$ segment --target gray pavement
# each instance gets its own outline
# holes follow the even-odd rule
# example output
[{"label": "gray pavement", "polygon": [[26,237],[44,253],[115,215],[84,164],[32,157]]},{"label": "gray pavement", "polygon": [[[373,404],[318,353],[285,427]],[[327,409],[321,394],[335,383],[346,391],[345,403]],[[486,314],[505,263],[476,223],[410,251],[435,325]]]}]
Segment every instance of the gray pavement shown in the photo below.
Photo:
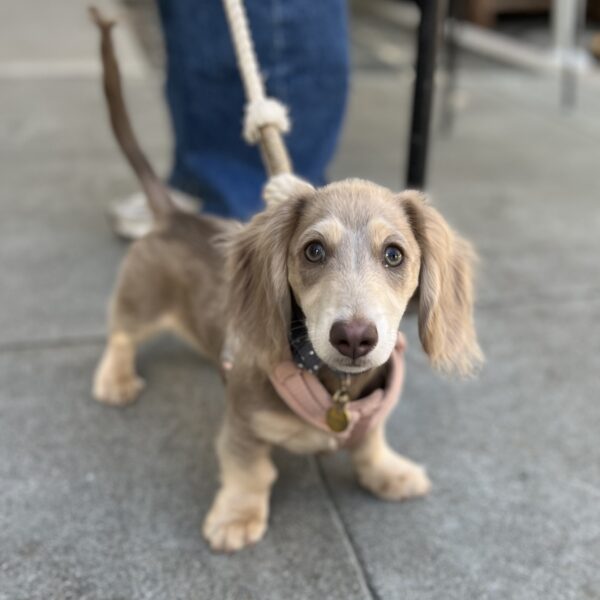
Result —
[{"label": "gray pavement", "polygon": [[[274,490],[270,528],[261,544],[232,557],[211,555],[200,535],[200,523],[218,483],[212,442],[222,413],[222,389],[217,374],[187,349],[171,340],[149,344],[138,361],[149,385],[140,402],[124,410],[111,410],[90,400],[91,374],[102,347],[106,301],[125,245],[113,239],[102,214],[107,201],[137,189],[109,134],[94,68],[72,64],[64,49],[70,75],[15,75],[14,55],[3,51],[0,40],[0,134],[0,587],[0,600],[67,599],[303,599],[600,599],[600,336],[600,214],[598,176],[600,121],[588,96],[577,114],[563,115],[554,108],[553,82],[503,70],[472,69],[461,73],[456,126],[451,136],[435,135],[430,187],[435,202],[455,226],[474,241],[481,255],[477,323],[488,362],[479,379],[465,383],[448,381],[431,372],[418,345],[414,320],[406,320],[409,343],[406,389],[389,425],[390,440],[401,452],[427,465],[435,487],[426,500],[394,505],[377,501],[356,487],[346,456],[340,454],[317,460],[276,453],[280,476]],[[399,188],[411,79],[404,66],[368,69],[370,56],[360,55],[345,136],[332,175],[365,177]],[[164,169],[169,155],[168,129],[156,77],[132,78],[126,87],[139,133],[155,162]],[[78,32],[77,58],[94,59],[85,32]],[[28,58],[33,65],[44,55],[37,47]],[[59,1],[66,14],[75,9],[72,2]],[[141,72],[132,52],[132,74]],[[124,47],[135,46],[125,34]]]}]

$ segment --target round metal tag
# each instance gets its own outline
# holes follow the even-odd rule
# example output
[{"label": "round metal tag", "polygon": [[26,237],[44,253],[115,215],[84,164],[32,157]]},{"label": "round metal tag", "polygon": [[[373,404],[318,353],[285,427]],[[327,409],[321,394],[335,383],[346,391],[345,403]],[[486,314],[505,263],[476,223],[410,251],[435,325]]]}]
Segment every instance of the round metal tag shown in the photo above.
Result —
[{"label": "round metal tag", "polygon": [[337,433],[342,432],[348,427],[349,421],[347,412],[344,406],[339,404],[335,404],[330,408],[329,408],[326,414],[326,418],[327,424],[331,430]]}]

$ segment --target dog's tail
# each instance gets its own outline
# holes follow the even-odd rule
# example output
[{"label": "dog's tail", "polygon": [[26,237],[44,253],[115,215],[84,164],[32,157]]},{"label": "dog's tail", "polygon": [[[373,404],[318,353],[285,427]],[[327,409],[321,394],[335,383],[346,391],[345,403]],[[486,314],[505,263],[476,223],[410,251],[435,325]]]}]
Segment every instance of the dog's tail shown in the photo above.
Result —
[{"label": "dog's tail", "polygon": [[156,220],[160,221],[176,209],[166,187],[156,174],[139,145],[131,125],[123,95],[120,72],[113,45],[111,30],[115,24],[114,20],[105,19],[96,7],[90,7],[89,11],[92,19],[99,29],[101,34],[101,54],[103,69],[103,77],[104,91],[108,107],[112,129],[121,149],[137,176],[144,190],[151,210]]}]

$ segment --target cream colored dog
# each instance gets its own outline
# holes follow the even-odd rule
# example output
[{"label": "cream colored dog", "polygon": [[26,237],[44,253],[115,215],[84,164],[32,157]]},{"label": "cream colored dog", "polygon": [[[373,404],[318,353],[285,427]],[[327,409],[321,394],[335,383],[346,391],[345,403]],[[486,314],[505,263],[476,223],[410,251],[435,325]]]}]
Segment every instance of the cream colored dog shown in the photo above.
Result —
[{"label": "cream colored dog", "polygon": [[[336,450],[338,439],[298,418],[280,399],[269,380],[269,373],[288,354],[292,307],[294,303],[304,316],[307,335],[322,363],[317,376],[332,394],[337,389],[340,373],[350,374],[349,395],[354,399],[381,385],[403,315],[411,298],[418,297],[420,338],[434,368],[469,375],[482,360],[473,325],[472,251],[419,192],[394,193],[375,184],[355,179],[335,183],[319,189],[300,184],[286,201],[273,203],[244,226],[232,221],[178,212],[140,150],[129,125],[110,37],[111,24],[93,13],[101,29],[106,91],[114,132],[145,189],[157,223],[153,232],[132,246],[122,266],[111,305],[108,343],[96,373],[93,390],[95,398],[110,405],[124,405],[136,399],[144,384],[135,371],[136,346],[151,335],[170,329],[189,341],[205,356],[219,366],[228,331],[234,332],[232,369],[227,373],[225,418],[217,444],[222,483],[204,524],[204,535],[214,550],[233,551],[258,541],[266,532],[270,490],[277,474],[269,454],[274,444],[298,453]],[[370,430],[350,451],[359,483],[382,499],[398,500],[425,494],[431,486],[423,468],[395,453],[386,442],[383,423]]]}]

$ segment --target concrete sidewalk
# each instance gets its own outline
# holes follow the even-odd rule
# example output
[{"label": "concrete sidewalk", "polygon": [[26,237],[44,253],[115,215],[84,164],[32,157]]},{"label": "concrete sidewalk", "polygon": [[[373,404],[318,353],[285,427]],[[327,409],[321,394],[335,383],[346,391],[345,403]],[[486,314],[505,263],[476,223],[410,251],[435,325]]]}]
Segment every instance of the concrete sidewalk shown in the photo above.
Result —
[{"label": "concrete sidewalk", "polygon": [[[451,137],[436,136],[430,186],[435,203],[460,231],[473,240],[482,256],[477,322],[488,363],[480,378],[467,383],[449,382],[431,372],[419,347],[413,320],[406,321],[409,344],[406,392],[389,425],[392,444],[408,456],[427,465],[435,486],[428,499],[401,504],[381,503],[357,488],[344,454],[317,460],[276,453],[280,477],[274,490],[270,528],[262,543],[235,556],[212,555],[200,535],[200,524],[218,484],[213,439],[222,414],[222,388],[217,374],[187,349],[169,340],[152,344],[142,351],[139,368],[149,384],[140,402],[122,411],[95,404],[89,394],[92,373],[102,348],[106,301],[125,246],[113,238],[103,217],[106,203],[137,188],[108,131],[99,83],[91,66],[88,72],[15,74],[15,60],[51,60],[38,47],[27,57],[27,45],[13,32],[12,45],[22,44],[15,56],[0,52],[2,94],[0,166],[0,600],[67,599],[302,599],[600,599],[600,338],[597,331],[600,318],[600,214],[598,176],[600,118],[586,106],[575,115],[559,115],[549,99],[553,83],[502,70],[470,70],[460,75],[461,108]],[[361,54],[363,68],[357,70],[347,128],[333,176],[363,176],[399,188],[411,79],[404,68],[367,68],[370,58]],[[154,76],[129,79],[126,90],[143,145],[164,170],[170,151],[160,83]],[[81,19],[80,46],[52,59],[94,61],[95,34]],[[79,3],[57,0],[67,16],[81,9]],[[26,11],[44,3],[24,2],[22,27],[28,23]],[[124,30],[123,47],[136,47]]]}]

